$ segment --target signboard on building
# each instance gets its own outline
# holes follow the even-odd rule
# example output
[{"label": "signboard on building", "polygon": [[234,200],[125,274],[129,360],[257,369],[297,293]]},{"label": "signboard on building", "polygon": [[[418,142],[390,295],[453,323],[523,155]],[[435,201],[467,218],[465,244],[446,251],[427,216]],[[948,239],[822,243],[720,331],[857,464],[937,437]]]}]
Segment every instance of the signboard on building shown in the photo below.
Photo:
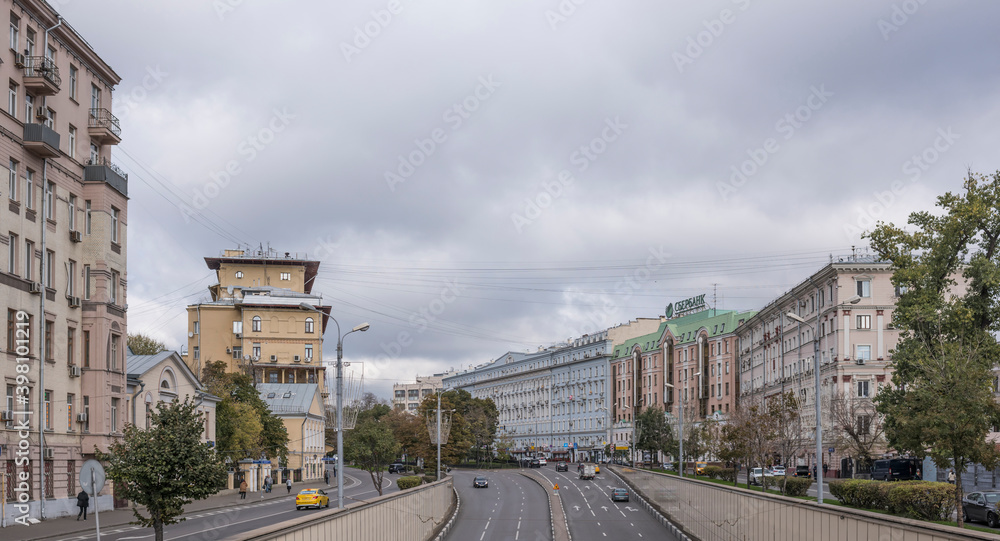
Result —
[{"label": "signboard on building", "polygon": [[679,301],[675,303],[667,304],[665,311],[665,317],[669,319],[686,313],[704,309],[706,308],[705,299],[705,293],[697,296]]}]

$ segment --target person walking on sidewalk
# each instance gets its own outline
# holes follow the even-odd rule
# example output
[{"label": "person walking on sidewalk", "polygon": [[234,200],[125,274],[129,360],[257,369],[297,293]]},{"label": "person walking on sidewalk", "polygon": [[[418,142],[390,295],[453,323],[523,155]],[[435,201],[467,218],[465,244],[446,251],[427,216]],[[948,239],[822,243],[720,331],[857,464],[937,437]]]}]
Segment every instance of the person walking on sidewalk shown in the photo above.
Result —
[{"label": "person walking on sidewalk", "polygon": [[272,482],[270,475],[269,475],[265,477],[265,490],[268,494],[269,493],[271,492]]},{"label": "person walking on sidewalk", "polygon": [[77,520],[81,520],[81,515],[84,521],[87,517],[87,510],[89,506],[89,496],[86,491],[81,491],[77,497],[78,502],[77,504],[80,510],[78,514]]},{"label": "person walking on sidewalk", "polygon": [[239,488],[240,498],[241,499],[246,499],[246,495],[248,486],[247,482],[244,480],[242,480]]},{"label": "person walking on sidewalk", "polygon": [[286,482],[287,492],[290,493],[292,484],[290,477],[286,480]]},{"label": "person walking on sidewalk", "polygon": [[330,471],[326,470],[324,472],[324,480],[325,484],[329,485],[329,472]]},{"label": "person walking on sidewalk", "polygon": [[955,473],[953,469],[950,469],[947,475],[947,482],[951,484],[955,484],[956,478],[956,477]]}]

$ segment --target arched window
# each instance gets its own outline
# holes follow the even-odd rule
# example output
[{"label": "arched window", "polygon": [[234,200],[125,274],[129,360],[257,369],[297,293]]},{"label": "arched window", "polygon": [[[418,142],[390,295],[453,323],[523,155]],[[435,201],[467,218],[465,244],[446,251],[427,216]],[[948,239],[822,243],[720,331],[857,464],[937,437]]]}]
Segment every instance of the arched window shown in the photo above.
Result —
[{"label": "arched window", "polygon": [[165,380],[161,381],[160,388],[163,389],[169,390],[170,388],[170,384],[168,380],[164,379]]},{"label": "arched window", "polygon": [[260,316],[254,316],[252,320],[252,331],[256,332],[260,332],[261,330],[261,320]]},{"label": "arched window", "polygon": [[308,333],[313,333],[314,331],[314,322],[313,318],[309,317],[307,317],[305,321],[305,332]]}]

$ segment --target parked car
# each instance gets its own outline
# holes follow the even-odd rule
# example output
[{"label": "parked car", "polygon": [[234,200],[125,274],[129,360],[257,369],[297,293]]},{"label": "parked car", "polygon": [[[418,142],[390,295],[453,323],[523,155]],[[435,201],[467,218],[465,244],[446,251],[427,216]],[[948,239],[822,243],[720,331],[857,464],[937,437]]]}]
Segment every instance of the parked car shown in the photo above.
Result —
[{"label": "parked car", "polygon": [[404,473],[407,469],[405,465],[401,463],[393,463],[388,466],[388,473],[392,474],[393,473]]},{"label": "parked car", "polygon": [[[765,477],[773,477],[773,475],[770,471],[763,468],[751,468],[748,478],[748,484],[753,485],[761,485]],[[773,479],[766,481],[770,484],[773,484]]]},{"label": "parked car", "polygon": [[568,470],[568,463],[563,461],[556,463],[555,471],[560,472],[567,472]]},{"label": "parked car", "polygon": [[771,473],[776,477],[785,477],[786,473],[785,467],[781,465],[776,465],[771,468]]},{"label": "parked car", "polygon": [[798,477],[811,478],[811,471],[808,465],[797,465],[793,476]]},{"label": "parked car", "polygon": [[704,475],[705,473],[705,468],[707,467],[707,463],[705,462],[696,462],[695,469],[695,474],[698,475]]},{"label": "parked car", "polygon": [[537,459],[532,459],[529,463],[529,468],[537,468],[541,467],[540,461]]},{"label": "parked car", "polygon": [[1000,507],[997,506],[1000,501],[1000,491],[985,491],[983,492],[974,492],[966,495],[963,499],[962,506],[964,513],[966,522],[977,521],[985,522],[992,528],[1000,527]]},{"label": "parked car", "polygon": [[475,477],[473,484],[474,488],[488,488],[488,479],[484,477],[478,476],[480,477]]},{"label": "parked car", "polygon": [[329,507],[329,498],[323,490],[319,489],[304,489],[297,494],[295,501],[297,511],[305,507],[314,507],[318,508],[325,507]]},{"label": "parked car", "polygon": [[899,458],[895,459],[884,459],[874,461],[871,475],[873,480],[897,481],[902,480],[911,480],[916,478],[917,472],[920,468],[922,462],[918,459],[912,458]]},{"label": "parked car", "polygon": [[543,457],[539,457],[538,460],[540,466],[544,466],[547,465],[547,460]]},{"label": "parked car", "polygon": [[623,502],[629,502],[629,491],[624,488],[614,488],[611,492],[611,500],[614,502],[622,501]]}]

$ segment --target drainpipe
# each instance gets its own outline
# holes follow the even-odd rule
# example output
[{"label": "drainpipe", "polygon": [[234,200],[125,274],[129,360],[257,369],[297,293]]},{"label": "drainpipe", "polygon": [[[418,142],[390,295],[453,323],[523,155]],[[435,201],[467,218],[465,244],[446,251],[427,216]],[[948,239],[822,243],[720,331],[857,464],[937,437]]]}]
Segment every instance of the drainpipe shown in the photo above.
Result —
[{"label": "drainpipe", "polygon": [[[41,520],[46,520],[45,509],[45,461],[44,422],[46,418],[45,401],[45,390],[44,377],[46,353],[44,333],[46,324],[45,313],[45,300],[46,294],[45,277],[48,270],[46,264],[46,242],[47,222],[46,213],[47,167],[47,157],[43,162],[43,171],[42,182],[43,188],[41,225],[41,260],[40,271],[41,289],[39,305],[39,354],[39,374],[38,395],[40,416],[38,421],[40,462],[39,460],[40,480],[39,510]],[[26,254],[27,258],[32,258],[34,254]]]},{"label": "drainpipe", "polygon": [[145,383],[140,381],[140,386],[138,391],[132,395],[132,424],[136,426],[136,397],[142,393],[144,389]]},{"label": "drainpipe", "polygon": [[[306,413],[300,432],[302,443],[301,445],[302,449],[301,453],[300,464],[302,472],[302,476],[303,482],[305,479],[305,464],[306,456],[305,451],[306,439],[304,429],[305,424],[308,420],[308,413]],[[342,458],[338,456],[338,460],[342,460]]]}]

